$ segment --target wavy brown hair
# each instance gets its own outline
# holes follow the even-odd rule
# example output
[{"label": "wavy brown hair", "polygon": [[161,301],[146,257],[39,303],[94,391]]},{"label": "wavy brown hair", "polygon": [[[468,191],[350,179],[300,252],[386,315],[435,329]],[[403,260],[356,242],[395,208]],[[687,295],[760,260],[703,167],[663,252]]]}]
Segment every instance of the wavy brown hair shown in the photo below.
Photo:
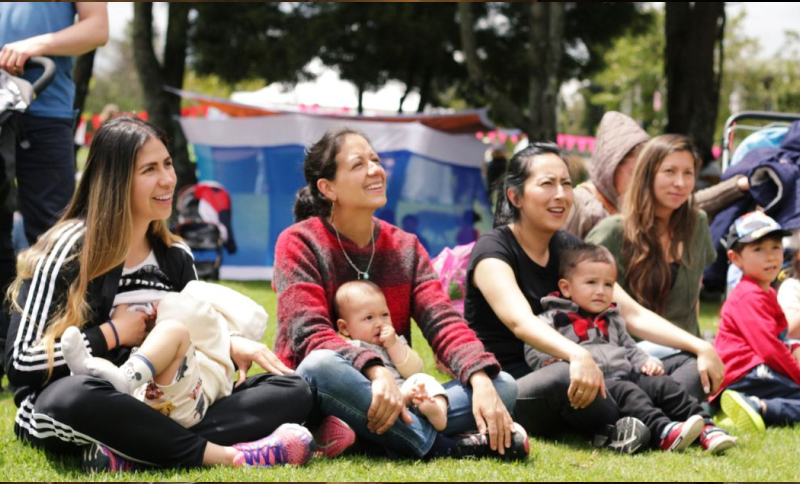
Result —
[{"label": "wavy brown hair", "polygon": [[656,224],[654,186],[655,176],[664,159],[671,153],[686,151],[694,158],[695,176],[700,169],[701,159],[691,139],[682,135],[669,134],[656,137],[646,143],[642,149],[633,173],[631,183],[624,196],[622,209],[623,227],[622,260],[627,261],[624,282],[633,298],[643,306],[660,314],[665,308],[672,283],[668,260],[676,260],[684,264],[679,252],[681,245],[687,253],[688,264],[692,264],[691,243],[698,217],[698,211],[691,197],[675,211],[667,222],[667,229],[672,241],[667,254],[662,249]]},{"label": "wavy brown hair", "polygon": [[[61,219],[29,249],[20,253],[17,262],[17,277],[8,289],[8,297],[16,311],[23,311],[18,299],[23,280],[32,279],[38,262],[52,252],[64,233],[77,234],[77,223],[83,222],[82,249],[64,262],[77,259],[78,274],[69,284],[64,304],[58,308],[45,330],[42,342],[47,352],[49,370],[51,374],[54,362],[53,350],[55,341],[70,326],[81,328],[91,319],[91,310],[85,296],[89,282],[123,264],[129,249],[132,230],[131,191],[135,163],[140,150],[152,138],[158,139],[167,145],[165,138],[154,126],[135,118],[119,117],[104,123],[93,139],[84,172],[72,201]],[[161,240],[169,247],[180,239],[169,231],[165,220],[150,222],[148,237]]]}]

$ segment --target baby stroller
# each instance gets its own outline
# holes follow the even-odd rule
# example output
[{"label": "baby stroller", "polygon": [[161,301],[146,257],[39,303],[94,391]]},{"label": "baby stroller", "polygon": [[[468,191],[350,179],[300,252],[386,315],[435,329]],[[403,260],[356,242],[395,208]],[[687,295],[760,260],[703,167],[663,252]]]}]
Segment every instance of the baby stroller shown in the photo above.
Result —
[{"label": "baby stroller", "polygon": [[[3,229],[0,233],[0,285],[3,289],[15,277],[15,256],[11,236],[13,221],[13,214],[17,207],[17,195],[15,179],[17,134],[19,130],[19,115],[26,111],[35,97],[45,89],[55,77],[56,65],[51,59],[43,57],[35,57],[28,60],[25,65],[25,70],[37,67],[43,68],[43,73],[32,85],[24,79],[13,76],[0,69],[0,164],[0,225]],[[0,312],[0,354],[5,354],[5,341],[10,322],[7,310],[3,308]],[[0,360],[0,379],[3,374],[3,366]]]},{"label": "baby stroller", "polygon": [[[703,278],[704,288],[721,293],[729,292],[738,281],[742,273],[733,266],[729,267],[725,248],[720,242],[731,224],[737,217],[753,210],[760,209],[780,223],[787,230],[800,230],[800,114],[747,111],[732,115],[727,121],[724,129],[722,158],[723,180],[742,174],[748,178],[750,189],[746,196],[717,213],[711,224],[712,241],[717,249],[717,260],[705,270]],[[750,134],[743,140],[741,134]]]},{"label": "baby stroller", "polygon": [[237,250],[232,228],[231,199],[227,191],[221,184],[211,181],[204,181],[184,188],[179,192],[177,204],[178,218],[177,234],[182,237],[193,251],[198,277],[203,279],[218,280],[224,246],[229,254],[234,254]]}]

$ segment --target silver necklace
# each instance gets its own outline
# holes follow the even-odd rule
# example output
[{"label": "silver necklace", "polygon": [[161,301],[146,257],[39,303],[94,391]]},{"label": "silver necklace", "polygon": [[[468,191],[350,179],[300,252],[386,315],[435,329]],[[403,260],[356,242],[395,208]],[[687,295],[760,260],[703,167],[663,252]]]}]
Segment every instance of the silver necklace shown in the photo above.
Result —
[{"label": "silver necklace", "polygon": [[372,253],[367,267],[365,271],[361,271],[354,263],[350,258],[345,250],[341,241],[339,233],[335,225],[331,219],[331,224],[335,231],[339,245],[347,261],[350,265],[357,273],[357,279],[369,280],[369,276],[368,272],[371,266],[375,253],[374,228],[374,221],[372,227]]}]

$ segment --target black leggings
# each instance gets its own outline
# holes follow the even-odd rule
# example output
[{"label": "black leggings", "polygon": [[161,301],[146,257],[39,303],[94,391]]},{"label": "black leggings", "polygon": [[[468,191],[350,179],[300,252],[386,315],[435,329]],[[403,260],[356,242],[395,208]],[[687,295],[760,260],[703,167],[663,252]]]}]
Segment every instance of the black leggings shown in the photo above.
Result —
[{"label": "black leggings", "polygon": [[618,406],[610,396],[604,399],[599,395],[588,407],[581,409],[572,408],[567,397],[567,391],[570,385],[569,364],[565,362],[557,362],[521,377],[517,381],[519,391],[513,417],[532,435],[553,437],[564,431],[571,429],[586,434],[592,434],[602,429],[604,425],[615,423],[620,416]]},{"label": "black leggings", "polygon": [[69,376],[50,383],[37,397],[32,412],[25,401],[17,416],[15,431],[18,438],[55,454],[78,454],[81,445],[99,443],[108,447],[118,454],[131,460],[161,467],[195,467],[201,465],[207,441],[224,446],[258,439],[267,436],[283,423],[303,423],[312,409],[311,391],[304,379],[295,375],[280,376],[264,373],[249,378],[229,396],[211,405],[202,421],[188,430],[131,396],[117,392],[107,381],[87,376]]}]

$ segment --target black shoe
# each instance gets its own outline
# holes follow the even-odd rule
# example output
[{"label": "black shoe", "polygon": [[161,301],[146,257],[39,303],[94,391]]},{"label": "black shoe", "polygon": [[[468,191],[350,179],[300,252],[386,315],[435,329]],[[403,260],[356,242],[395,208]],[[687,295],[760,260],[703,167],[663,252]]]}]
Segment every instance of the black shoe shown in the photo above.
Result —
[{"label": "black shoe", "polygon": [[485,457],[491,457],[506,460],[526,460],[530,451],[530,442],[527,433],[523,427],[517,423],[514,424],[510,448],[505,449],[505,454],[501,454],[491,449],[488,434],[472,433],[456,437],[456,444],[453,456],[459,458],[463,458],[472,457],[476,458]]},{"label": "black shoe", "polygon": [[649,444],[651,435],[649,430],[643,422],[636,418],[628,416],[619,419],[613,427],[605,447],[620,453],[632,454],[648,446]]},{"label": "black shoe", "polygon": [[111,450],[104,446],[97,444],[92,444],[85,447],[82,454],[81,465],[84,470],[90,472],[106,472],[133,471],[137,467],[134,463],[114,454]]}]

